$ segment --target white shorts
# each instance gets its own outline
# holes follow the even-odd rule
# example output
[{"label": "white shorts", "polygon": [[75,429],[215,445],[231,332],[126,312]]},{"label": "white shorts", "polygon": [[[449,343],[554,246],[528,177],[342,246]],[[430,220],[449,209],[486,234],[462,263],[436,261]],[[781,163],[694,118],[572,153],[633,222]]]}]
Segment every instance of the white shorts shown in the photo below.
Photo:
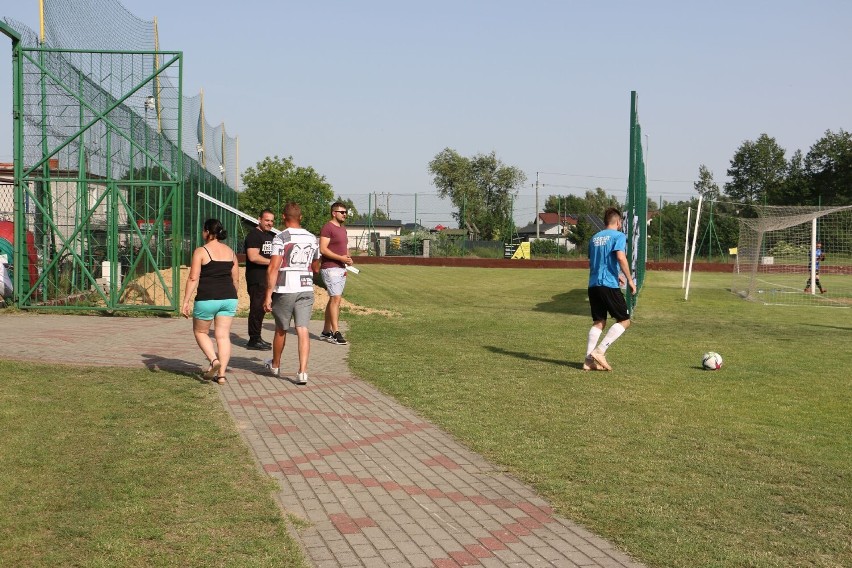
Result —
[{"label": "white shorts", "polygon": [[342,296],[346,281],[346,269],[338,267],[321,269],[321,274],[329,296]]}]

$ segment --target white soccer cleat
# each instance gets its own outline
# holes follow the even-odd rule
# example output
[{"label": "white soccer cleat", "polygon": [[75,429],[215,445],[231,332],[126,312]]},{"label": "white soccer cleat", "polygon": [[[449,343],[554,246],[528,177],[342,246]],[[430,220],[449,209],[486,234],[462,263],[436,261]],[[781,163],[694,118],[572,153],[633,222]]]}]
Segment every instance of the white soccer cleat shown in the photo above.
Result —
[{"label": "white soccer cleat", "polygon": [[595,348],[590,354],[590,358],[592,358],[598,366],[607,371],[611,371],[613,369],[609,364],[603,352],[599,348]]}]

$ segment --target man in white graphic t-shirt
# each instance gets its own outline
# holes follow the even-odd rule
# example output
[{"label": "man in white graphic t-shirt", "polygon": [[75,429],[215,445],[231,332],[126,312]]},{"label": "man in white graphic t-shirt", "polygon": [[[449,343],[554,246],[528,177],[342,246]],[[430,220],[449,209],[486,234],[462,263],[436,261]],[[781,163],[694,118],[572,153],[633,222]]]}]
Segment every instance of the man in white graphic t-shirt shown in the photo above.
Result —
[{"label": "man in white graphic t-shirt", "polygon": [[319,245],[315,236],[301,227],[302,212],[299,205],[292,202],[284,207],[284,218],[285,230],[273,238],[270,262],[267,271],[267,286],[264,310],[273,314],[276,326],[272,346],[272,359],[266,361],[266,366],[274,376],[279,376],[281,357],[285,345],[287,328],[293,319],[297,338],[299,365],[295,383],[306,384],[308,380],[307,369],[310,347],[310,340],[308,327],[314,302],[313,276],[319,269]]}]

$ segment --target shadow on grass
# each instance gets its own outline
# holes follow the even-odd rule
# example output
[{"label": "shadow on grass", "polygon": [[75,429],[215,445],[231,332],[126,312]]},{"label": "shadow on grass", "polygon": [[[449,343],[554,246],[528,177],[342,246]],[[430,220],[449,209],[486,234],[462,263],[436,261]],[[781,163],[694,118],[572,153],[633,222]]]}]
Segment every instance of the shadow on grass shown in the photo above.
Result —
[{"label": "shadow on grass", "polygon": [[806,323],[805,325],[811,327],[824,328],[828,329],[832,329],[844,331],[852,331],[852,327],[846,326],[827,325],[823,324],[810,324]]},{"label": "shadow on grass", "polygon": [[532,311],[577,315],[589,315],[588,293],[586,288],[573,289],[563,293],[553,296],[550,301],[537,304]]},{"label": "shadow on grass", "polygon": [[540,357],[533,355],[528,352],[509,351],[500,347],[492,346],[484,346],[484,348],[495,354],[509,356],[524,360],[542,362],[559,366],[578,369],[582,369],[582,362],[576,362]]}]

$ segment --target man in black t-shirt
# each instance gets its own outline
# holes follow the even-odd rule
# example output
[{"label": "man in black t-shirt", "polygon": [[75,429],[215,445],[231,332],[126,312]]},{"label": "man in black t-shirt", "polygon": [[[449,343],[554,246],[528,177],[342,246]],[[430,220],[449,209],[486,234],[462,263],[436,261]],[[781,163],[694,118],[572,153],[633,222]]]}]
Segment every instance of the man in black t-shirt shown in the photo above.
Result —
[{"label": "man in black t-shirt", "polygon": [[260,214],[257,227],[249,232],[245,239],[246,263],[245,275],[250,302],[248,321],[248,330],[249,340],[245,348],[256,350],[270,350],[272,345],[261,338],[262,324],[265,315],[264,304],[266,289],[266,277],[272,249],[272,241],[276,233],[272,229],[274,222],[274,215],[270,209],[264,209]]}]

